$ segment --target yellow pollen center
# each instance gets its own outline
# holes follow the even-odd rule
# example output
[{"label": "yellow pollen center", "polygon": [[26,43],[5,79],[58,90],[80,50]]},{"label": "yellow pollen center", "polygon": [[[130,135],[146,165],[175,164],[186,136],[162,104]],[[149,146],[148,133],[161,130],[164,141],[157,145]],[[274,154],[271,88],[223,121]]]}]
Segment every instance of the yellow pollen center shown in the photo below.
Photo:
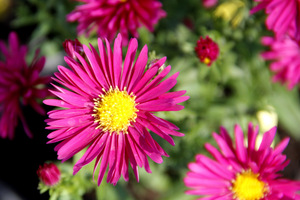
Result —
[{"label": "yellow pollen center", "polygon": [[122,3],[128,2],[127,1],[127,0],[118,0]]},{"label": "yellow pollen center", "polygon": [[92,115],[95,117],[95,122],[99,124],[96,128],[100,128],[104,131],[109,131],[111,135],[114,131],[118,134],[121,132],[126,133],[129,126],[132,121],[134,122],[137,116],[136,112],[139,112],[136,108],[135,97],[132,93],[129,95],[126,90],[121,91],[117,88],[110,88],[108,92],[104,90],[105,93],[101,95],[100,94],[98,99],[94,99],[94,110],[92,110],[96,113]]},{"label": "yellow pollen center", "polygon": [[208,58],[206,56],[203,61],[203,63],[208,64],[212,61]]},{"label": "yellow pollen center", "polygon": [[259,174],[254,174],[251,170],[247,170],[247,171],[237,174],[236,178],[233,182],[232,187],[231,189],[234,194],[234,199],[241,200],[260,200],[264,198],[268,191],[267,185],[263,181],[259,180]]}]

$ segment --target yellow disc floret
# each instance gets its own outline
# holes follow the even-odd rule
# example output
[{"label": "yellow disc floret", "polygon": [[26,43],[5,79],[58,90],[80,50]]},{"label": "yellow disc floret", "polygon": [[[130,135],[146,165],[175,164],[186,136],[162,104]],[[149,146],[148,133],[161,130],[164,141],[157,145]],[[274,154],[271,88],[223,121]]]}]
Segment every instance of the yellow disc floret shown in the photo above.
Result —
[{"label": "yellow disc floret", "polygon": [[235,180],[233,180],[232,187],[231,189],[234,194],[234,199],[241,200],[260,200],[264,198],[268,191],[267,184],[259,179],[259,174],[256,174],[251,171],[252,170],[248,170],[238,174],[237,175]]},{"label": "yellow disc floret", "polygon": [[132,93],[129,95],[126,90],[121,91],[117,88],[110,88],[108,92],[104,90],[105,93],[101,95],[100,94],[98,99],[94,99],[94,110],[95,114],[93,114],[95,121],[99,124],[96,128],[100,128],[104,131],[109,131],[111,135],[114,132],[118,134],[121,132],[126,133],[129,126],[131,122],[135,122],[137,115],[138,110],[136,108],[135,97]]},{"label": "yellow disc floret", "polygon": [[203,61],[205,64],[209,64],[211,61],[209,58],[205,57]]}]

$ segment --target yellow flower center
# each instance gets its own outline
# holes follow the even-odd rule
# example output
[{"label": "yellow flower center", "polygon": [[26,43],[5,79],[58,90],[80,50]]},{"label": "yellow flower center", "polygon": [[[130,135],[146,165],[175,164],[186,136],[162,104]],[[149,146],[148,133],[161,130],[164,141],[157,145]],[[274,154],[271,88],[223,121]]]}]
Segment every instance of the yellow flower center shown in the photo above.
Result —
[{"label": "yellow flower center", "polygon": [[128,2],[127,1],[127,0],[118,0],[122,3]]},{"label": "yellow flower center", "polygon": [[100,94],[98,99],[94,99],[94,110],[92,110],[96,113],[92,115],[94,116],[96,122],[100,124],[96,127],[101,129],[104,131],[109,131],[111,135],[114,131],[118,134],[121,132],[126,133],[129,126],[132,121],[135,122],[137,115],[138,110],[136,108],[135,97],[132,93],[129,95],[126,90],[121,91],[117,88],[110,88],[108,92],[104,90],[105,93],[101,95]]},{"label": "yellow flower center", "polygon": [[236,178],[233,182],[232,187],[231,189],[234,194],[234,199],[241,200],[262,200],[268,191],[267,184],[260,180],[259,179],[259,174],[256,174],[251,171],[252,170],[248,170],[241,173],[237,174]]},{"label": "yellow flower center", "polygon": [[212,61],[208,58],[206,56],[203,61],[203,63],[208,64]]}]

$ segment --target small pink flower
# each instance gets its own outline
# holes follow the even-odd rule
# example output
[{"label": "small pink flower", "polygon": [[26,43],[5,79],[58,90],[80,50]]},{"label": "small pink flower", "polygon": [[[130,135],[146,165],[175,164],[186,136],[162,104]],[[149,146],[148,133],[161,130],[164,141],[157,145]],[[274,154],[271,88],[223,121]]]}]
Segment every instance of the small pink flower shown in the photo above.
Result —
[{"label": "small pink flower", "polygon": [[211,8],[215,6],[218,2],[218,0],[202,0],[202,3],[205,8]]},{"label": "small pink flower", "polygon": [[43,183],[48,186],[53,186],[57,184],[60,180],[61,175],[60,171],[56,165],[52,163],[44,163],[44,165],[42,166],[40,165],[37,171],[37,174],[39,178],[42,182]]},{"label": "small pink flower", "polygon": [[[273,142],[276,131],[276,127],[274,127],[263,135],[262,141],[257,149],[256,145],[258,133],[258,126],[255,127],[250,123],[248,127],[248,137],[244,136],[243,131],[237,124],[234,129],[235,141],[232,141],[225,128],[221,127],[220,134],[213,133],[214,138],[219,147],[219,150],[210,144],[205,144],[205,147],[213,158],[208,157],[200,154],[196,155],[196,161],[188,165],[189,171],[184,179],[185,185],[192,189],[185,193],[192,195],[201,195],[203,199],[216,199],[255,200],[290,200],[295,199],[299,200],[300,182],[282,178],[278,172],[283,170],[287,166],[289,162],[282,153],[289,141],[289,138],[283,139],[274,149],[270,146]],[[247,139],[247,145],[244,144]]]},{"label": "small pink flower", "polygon": [[295,40],[300,40],[300,29],[299,31],[300,25],[300,14],[299,10],[300,6],[300,1],[298,0],[254,0],[260,3],[249,12],[252,14],[260,10],[264,9],[266,14],[267,14],[266,25],[269,30],[273,30],[277,38],[278,37],[279,38],[285,35],[285,34],[289,34],[291,37],[297,39]]},{"label": "small pink flower", "polygon": [[120,32],[123,38],[123,45],[127,45],[129,34],[137,38],[138,34],[137,29],[141,27],[141,26],[145,26],[149,31],[154,32],[154,25],[162,18],[166,16],[166,12],[161,8],[162,4],[157,0],[105,0],[107,1],[99,0],[80,0],[83,4],[76,7],[76,9],[67,15],[67,20],[71,22],[78,21],[79,24],[77,28],[78,34],[86,33],[88,35],[94,30],[96,30],[99,37],[103,37],[111,41],[115,38],[117,32]]},{"label": "small pink flower", "polygon": [[197,46],[195,47],[195,51],[197,55],[201,62],[202,62],[209,66],[216,60],[219,54],[219,48],[217,44],[208,36],[207,35],[205,39],[203,39],[201,35],[200,38],[197,42]]},{"label": "small pink flower", "polygon": [[120,33],[115,40],[112,52],[109,41],[105,38],[105,46],[99,37],[98,42],[99,53],[91,44],[89,48],[83,44],[85,59],[75,51],[76,60],[66,55],[65,60],[71,69],[59,66],[54,80],[65,87],[55,86],[56,90],[51,92],[60,99],[48,99],[44,101],[45,104],[62,108],[48,112],[49,117],[46,121],[49,129],[54,131],[48,135],[49,143],[61,142],[55,148],[60,160],[65,161],[87,147],[85,154],[78,160],[73,169],[74,175],[85,165],[96,159],[94,173],[99,166],[98,185],[100,185],[108,167],[107,182],[115,185],[122,175],[127,182],[129,178],[128,170],[130,165],[138,181],[139,179],[138,167],[144,167],[147,172],[151,173],[148,157],[158,164],[163,162],[162,156],[169,156],[153,138],[149,130],[170,143],[171,145],[175,145],[171,136],[183,136],[175,125],[154,115],[155,112],[164,111],[177,111],[185,108],[180,103],[185,101],[190,97],[184,96],[185,91],[179,91],[167,92],[176,85],[178,72],[163,81],[171,70],[171,66],[167,66],[159,73],[166,60],[165,57],[152,62],[151,66],[146,70],[148,55],[148,49],[145,44],[135,62],[134,61],[138,47],[137,39],[130,39],[126,57],[122,59],[122,38]]},{"label": "small pink flower", "polygon": [[23,45],[20,46],[16,33],[12,32],[9,35],[9,45],[7,47],[4,41],[0,41],[0,50],[6,60],[0,62],[0,133],[0,137],[5,138],[13,139],[15,134],[14,132],[19,120],[22,122],[22,125],[29,138],[33,136],[27,124],[24,116],[22,112],[22,106],[27,105],[31,106],[35,111],[44,116],[45,111],[37,101],[39,99],[43,99],[49,95],[48,89],[44,86],[50,82],[50,77],[40,77],[39,74],[43,68],[45,63],[45,57],[38,58],[39,51],[36,51],[35,55],[31,63],[28,65],[26,61],[27,46]]},{"label": "small pink flower", "polygon": [[287,36],[280,39],[277,39],[269,37],[263,37],[262,42],[265,45],[270,46],[270,50],[266,52],[262,53],[262,57],[266,60],[270,60],[273,61],[269,68],[276,74],[273,77],[273,81],[276,82],[278,81],[282,83],[286,83],[289,89],[291,89],[295,86],[300,82],[300,43]]}]

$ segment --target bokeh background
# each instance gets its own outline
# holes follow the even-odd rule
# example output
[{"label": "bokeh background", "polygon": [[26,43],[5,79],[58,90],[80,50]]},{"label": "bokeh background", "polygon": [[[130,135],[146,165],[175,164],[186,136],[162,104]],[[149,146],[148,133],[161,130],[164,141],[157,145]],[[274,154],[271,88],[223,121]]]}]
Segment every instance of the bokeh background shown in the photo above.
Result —
[{"label": "bokeh background", "polygon": [[[203,145],[207,142],[215,144],[212,138],[211,132],[218,132],[220,126],[225,126],[232,135],[234,124],[240,124],[245,132],[249,121],[260,126],[260,133],[266,131],[272,126],[278,126],[276,141],[288,136],[292,138],[285,152],[291,161],[290,165],[286,167],[283,173],[286,178],[295,179],[300,179],[300,128],[300,112],[299,85],[290,90],[280,83],[271,83],[272,73],[269,69],[269,62],[265,62],[261,57],[261,53],[268,49],[261,44],[261,37],[274,34],[265,29],[265,15],[262,11],[250,16],[248,11],[256,4],[251,0],[220,0],[215,7],[208,9],[203,7],[201,0],[161,0],[164,9],[167,13],[167,17],[160,20],[153,33],[144,28],[139,29],[139,50],[147,43],[150,53],[150,60],[167,56],[167,64],[172,66],[171,75],[180,70],[179,80],[174,90],[186,90],[190,99],[184,103],[185,109],[178,112],[159,113],[158,116],[165,118],[176,124],[185,135],[182,139],[174,137],[175,143],[174,147],[158,137],[154,137],[170,156],[161,165],[150,161],[152,174],[147,174],[144,169],[140,169],[140,183],[136,182],[132,172],[130,181],[126,182],[122,180],[115,187],[104,182],[98,188],[90,176],[92,169],[88,166],[76,176],[87,178],[78,180],[83,188],[87,185],[89,189],[82,189],[80,199],[139,200],[187,200],[196,198],[183,194],[186,189],[182,180],[187,171],[187,163],[194,161],[194,156],[198,153],[206,154]],[[96,45],[97,37],[94,33],[88,38],[76,35],[76,23],[66,23],[66,15],[71,12],[78,3],[70,0],[0,0],[0,39],[6,41],[11,30],[16,31],[22,43],[29,45],[29,53],[28,60],[32,59],[35,50],[39,48],[47,60],[43,75],[52,75],[57,69],[57,65],[66,65],[63,59],[64,53],[62,45],[63,40],[77,38],[84,44],[92,43]],[[24,107],[24,112],[30,127],[34,134],[34,139],[27,138],[22,127],[16,128],[15,140],[0,139],[0,193],[4,194],[8,189],[17,195],[19,199],[29,200],[40,199],[49,199],[49,193],[40,194],[36,172],[38,166],[46,161],[53,161],[58,163],[54,149],[55,144],[46,144],[48,131],[44,129],[46,116],[40,116],[28,107]],[[200,36],[208,35],[219,45],[220,55],[216,62],[209,67],[199,61],[194,50],[196,43]],[[72,159],[60,167],[71,172]],[[69,190],[63,199],[75,199]],[[47,111],[53,109],[44,105]],[[1,198],[5,199],[3,194]]]}]

